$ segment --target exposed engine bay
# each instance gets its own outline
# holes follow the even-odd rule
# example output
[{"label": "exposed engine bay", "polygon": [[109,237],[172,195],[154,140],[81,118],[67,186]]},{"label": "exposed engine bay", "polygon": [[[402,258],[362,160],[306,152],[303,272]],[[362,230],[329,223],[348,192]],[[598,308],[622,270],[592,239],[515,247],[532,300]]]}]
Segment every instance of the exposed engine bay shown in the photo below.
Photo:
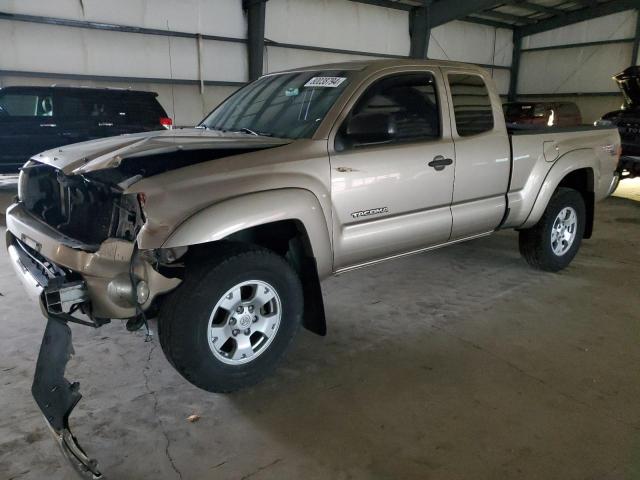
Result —
[{"label": "exposed engine bay", "polygon": [[144,217],[139,197],[132,195],[123,195],[118,187],[95,179],[90,179],[83,175],[66,176],[62,171],[48,165],[29,161],[21,171],[19,183],[19,197],[29,212],[64,235],[82,242],[95,249],[107,238],[117,238],[133,242],[144,221]]}]

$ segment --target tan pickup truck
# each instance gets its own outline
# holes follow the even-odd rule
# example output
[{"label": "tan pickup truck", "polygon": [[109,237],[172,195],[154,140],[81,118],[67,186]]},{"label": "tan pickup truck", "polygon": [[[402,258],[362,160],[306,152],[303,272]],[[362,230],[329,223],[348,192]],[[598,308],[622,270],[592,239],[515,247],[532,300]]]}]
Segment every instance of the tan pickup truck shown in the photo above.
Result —
[{"label": "tan pickup truck", "polygon": [[[255,383],[273,369],[289,345],[300,324],[321,335],[326,329],[320,282],[330,275],[514,228],[520,231],[520,249],[528,264],[553,272],[568,266],[584,238],[592,236],[595,203],[607,197],[615,187],[621,137],[615,128],[586,127],[507,131],[500,101],[489,72],[475,66],[451,62],[390,60],[322,65],[266,75],[236,92],[194,129],[127,135],[67,146],[34,156],[21,170],[18,201],[7,210],[7,246],[17,273],[49,319],[34,383],[34,395],[64,447],[84,472],[96,472],[71,438],[65,419],[80,395],[63,378],[65,359],[58,371],[50,371],[71,347],[68,321],[98,326],[111,319],[127,319],[130,330],[145,326],[147,317],[158,317],[159,342],[172,365],[190,382],[208,391],[227,392]],[[52,402],[44,378],[59,382],[70,398]]]}]

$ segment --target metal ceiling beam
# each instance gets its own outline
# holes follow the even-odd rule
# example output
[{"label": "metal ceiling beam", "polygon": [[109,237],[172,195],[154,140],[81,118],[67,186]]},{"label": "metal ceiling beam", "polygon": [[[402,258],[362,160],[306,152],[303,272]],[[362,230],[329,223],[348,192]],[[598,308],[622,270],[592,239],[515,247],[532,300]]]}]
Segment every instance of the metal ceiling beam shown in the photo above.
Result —
[{"label": "metal ceiling beam", "polygon": [[513,29],[518,26],[512,24],[476,17],[469,16],[459,19],[461,21],[483,25],[489,26],[497,28]]},{"label": "metal ceiling beam", "polygon": [[561,15],[537,22],[537,23],[525,26],[518,29],[522,36],[526,36],[554,29],[595,18],[612,14],[631,9],[637,8],[638,0],[612,0],[605,3],[600,3],[594,6],[568,12],[564,15]]},{"label": "metal ceiling beam", "polygon": [[516,6],[535,12],[552,14],[553,15],[563,15],[566,13],[564,10],[554,7],[550,7],[533,3],[526,1],[516,0],[510,3]]},{"label": "metal ceiling beam", "polygon": [[476,12],[478,15],[482,15],[504,20],[522,23],[527,24],[531,24],[536,23],[536,19],[531,19],[525,16],[521,16],[509,14],[498,11],[492,10],[487,10],[489,11]]},{"label": "metal ceiling beam", "polygon": [[500,1],[492,0],[466,0],[457,2],[443,1],[436,2],[431,5],[430,12],[431,14],[430,21],[431,29],[454,20],[460,20],[474,13],[478,13],[496,6],[500,4]]},{"label": "metal ceiling beam", "polygon": [[414,6],[398,2],[399,1],[383,0],[349,0],[356,3],[360,3],[372,5],[381,7],[394,9],[406,11],[411,11],[415,8]]},{"label": "metal ceiling beam", "polygon": [[636,65],[640,62],[638,62],[638,55],[640,47],[640,7],[636,13],[636,28],[635,37],[632,50],[631,65]]},{"label": "metal ceiling beam", "polygon": [[266,5],[266,0],[243,0],[243,8],[247,14],[247,21],[248,29],[247,40],[249,80],[252,81],[257,79],[263,74],[265,21]]},{"label": "metal ceiling beam", "polygon": [[[461,20],[472,14],[495,7],[501,4],[500,0],[469,0],[452,2],[445,0],[430,3],[430,27],[432,28],[454,20]],[[407,11],[411,11],[419,7],[390,0],[349,0],[354,2]]]}]

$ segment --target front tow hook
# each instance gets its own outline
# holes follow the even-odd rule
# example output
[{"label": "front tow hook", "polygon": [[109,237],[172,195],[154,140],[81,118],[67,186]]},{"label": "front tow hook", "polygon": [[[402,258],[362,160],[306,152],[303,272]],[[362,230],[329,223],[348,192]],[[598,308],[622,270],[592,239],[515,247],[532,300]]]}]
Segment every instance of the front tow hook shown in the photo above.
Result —
[{"label": "front tow hook", "polygon": [[83,479],[104,479],[97,467],[97,461],[88,457],[71,432],[68,421],[70,415],[72,411],[82,397],[79,391],[79,383],[75,382],[71,383],[64,376],[67,363],[73,353],[71,328],[67,325],[68,317],[63,314],[57,315],[49,312],[47,324],[38,356],[32,390],[32,394],[43,414],[63,454],[74,469]]}]

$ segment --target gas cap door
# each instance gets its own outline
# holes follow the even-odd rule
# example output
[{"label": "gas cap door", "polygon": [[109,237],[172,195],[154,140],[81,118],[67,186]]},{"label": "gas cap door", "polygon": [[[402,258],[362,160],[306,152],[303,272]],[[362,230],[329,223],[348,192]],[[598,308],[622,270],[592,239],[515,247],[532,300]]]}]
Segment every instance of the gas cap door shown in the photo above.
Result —
[{"label": "gas cap door", "polygon": [[551,140],[552,141],[543,141],[543,153],[544,157],[547,162],[552,162],[556,160],[559,156],[559,148],[555,141]]}]

